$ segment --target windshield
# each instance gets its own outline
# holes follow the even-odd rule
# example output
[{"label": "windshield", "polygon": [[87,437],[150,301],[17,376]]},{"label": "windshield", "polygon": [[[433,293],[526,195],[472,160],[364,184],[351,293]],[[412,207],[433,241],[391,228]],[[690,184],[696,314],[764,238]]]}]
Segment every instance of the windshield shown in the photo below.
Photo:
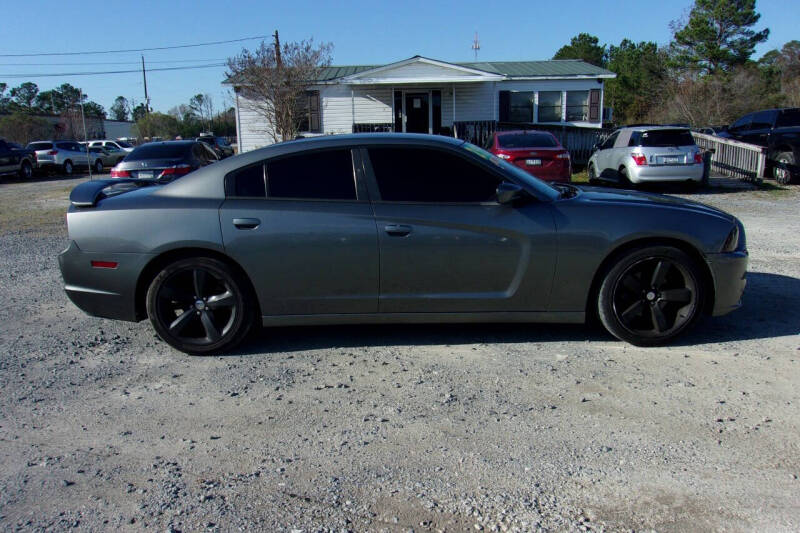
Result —
[{"label": "windshield", "polygon": [[176,159],[184,157],[189,152],[191,145],[182,143],[176,144],[164,143],[166,144],[146,144],[138,147],[126,157],[126,161],[132,161],[154,159]]},{"label": "windshield", "polygon": [[682,129],[683,130],[655,130],[640,132],[635,132],[632,137],[635,146],[650,147],[688,146],[693,146],[695,143],[690,131]]},{"label": "windshield", "polygon": [[131,148],[134,146],[129,143],[122,141],[116,141],[117,145],[124,148]]},{"label": "windshield", "polygon": [[560,195],[560,191],[535,177],[481,148],[470,143],[466,142],[461,145],[462,148],[500,168],[506,174],[511,174],[517,183],[524,185],[535,191],[542,196],[552,201],[557,199]]},{"label": "windshield", "polygon": [[556,147],[558,144],[553,136],[547,133],[517,133],[513,134],[508,134],[498,135],[498,145],[502,148],[511,148]]}]

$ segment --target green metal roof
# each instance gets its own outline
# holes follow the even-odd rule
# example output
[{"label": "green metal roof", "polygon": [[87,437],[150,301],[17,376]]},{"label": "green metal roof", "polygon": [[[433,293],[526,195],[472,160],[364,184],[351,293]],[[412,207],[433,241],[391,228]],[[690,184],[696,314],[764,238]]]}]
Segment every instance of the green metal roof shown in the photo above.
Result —
[{"label": "green metal roof", "polygon": [[327,81],[356,74],[365,71],[380,67],[381,65],[353,65],[351,66],[332,66],[324,68],[318,81]]}]

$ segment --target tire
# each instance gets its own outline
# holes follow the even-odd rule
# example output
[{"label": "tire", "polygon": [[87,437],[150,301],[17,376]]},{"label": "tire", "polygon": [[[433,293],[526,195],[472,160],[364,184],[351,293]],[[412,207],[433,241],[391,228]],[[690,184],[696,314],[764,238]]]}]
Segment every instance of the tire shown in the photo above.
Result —
[{"label": "tire", "polygon": [[[786,185],[791,183],[793,179],[792,171],[786,168],[781,168],[773,163],[772,170],[773,176],[777,183],[782,185]],[[792,152],[779,152],[775,160],[776,163],[781,163],[785,165],[793,166],[795,162],[794,156]]]},{"label": "tire", "polygon": [[94,165],[94,169],[96,173],[102,173],[103,171],[103,164],[101,160],[97,159]]},{"label": "tire", "polygon": [[74,169],[73,164],[70,160],[66,160],[63,165],[63,171],[65,175],[70,176],[73,174]]},{"label": "tire", "polygon": [[620,186],[626,189],[634,189],[636,185],[632,183],[629,178],[627,168],[621,167],[619,171],[619,180]]},{"label": "tire", "polygon": [[600,320],[609,333],[621,340],[637,346],[653,346],[667,343],[693,326],[701,314],[706,296],[706,288],[700,265],[682,250],[669,246],[646,246],[627,251],[610,264],[604,275],[598,294],[597,309]]},{"label": "tire", "polygon": [[33,169],[31,164],[27,159],[22,161],[19,171],[19,177],[23,179],[31,179],[33,175]]},{"label": "tire", "polygon": [[147,314],[159,337],[178,350],[189,354],[204,355],[229,351],[245,339],[252,328],[257,316],[255,298],[246,280],[237,272],[225,263],[216,259],[204,257],[196,257],[178,260],[164,267],[150,284],[146,297]]},{"label": "tire", "polygon": [[596,170],[593,164],[589,164],[587,171],[589,184],[593,185],[598,184],[599,180],[597,179]]}]

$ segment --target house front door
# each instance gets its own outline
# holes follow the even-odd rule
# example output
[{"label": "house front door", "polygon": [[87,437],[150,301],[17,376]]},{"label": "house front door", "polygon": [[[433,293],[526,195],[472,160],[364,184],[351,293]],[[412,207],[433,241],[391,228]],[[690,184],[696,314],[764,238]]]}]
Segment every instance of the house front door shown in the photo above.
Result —
[{"label": "house front door", "polygon": [[411,133],[430,133],[430,127],[429,98],[429,93],[405,93],[405,99],[406,121],[406,132]]}]

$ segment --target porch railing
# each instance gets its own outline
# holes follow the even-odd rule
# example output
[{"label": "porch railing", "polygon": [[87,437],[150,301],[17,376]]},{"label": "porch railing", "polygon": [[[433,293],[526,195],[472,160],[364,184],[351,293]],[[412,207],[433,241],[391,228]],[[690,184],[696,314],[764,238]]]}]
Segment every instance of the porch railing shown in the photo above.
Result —
[{"label": "porch railing", "polygon": [[389,132],[394,132],[394,125],[391,123],[355,123],[352,127],[353,133],[366,133]]},{"label": "porch railing", "polygon": [[587,164],[595,144],[602,143],[614,131],[610,129],[585,128],[570,126],[557,126],[537,124],[501,123],[494,121],[461,121],[455,123],[455,136],[487,149],[492,141],[492,137],[496,131],[525,130],[523,129],[546,131],[551,132],[570,153],[573,164],[580,166]]},{"label": "porch railing", "polygon": [[758,183],[763,181],[766,158],[766,149],[760,146],[692,131],[692,135],[699,148],[711,152],[711,170],[724,175]]}]

